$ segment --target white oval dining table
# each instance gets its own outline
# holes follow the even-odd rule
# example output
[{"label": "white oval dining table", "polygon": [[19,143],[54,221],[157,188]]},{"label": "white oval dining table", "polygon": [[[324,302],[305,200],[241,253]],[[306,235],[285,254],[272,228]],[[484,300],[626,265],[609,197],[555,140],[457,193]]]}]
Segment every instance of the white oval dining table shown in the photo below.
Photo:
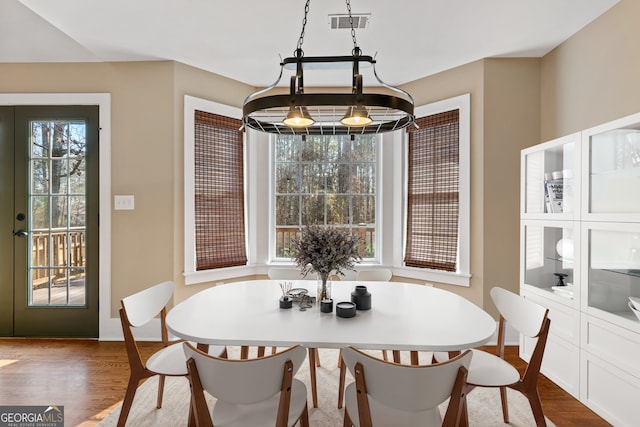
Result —
[{"label": "white oval dining table", "polygon": [[[293,288],[305,288],[310,296],[316,296],[316,280],[253,280],[219,285],[199,292],[174,306],[166,317],[167,328],[174,336],[204,345],[284,347],[299,344],[308,347],[310,367],[316,365],[316,348],[340,348],[350,345],[363,349],[434,351],[455,352],[484,344],[492,338],[496,328],[496,321],[480,308],[464,298],[448,291],[421,285],[397,282],[333,281],[332,286],[333,312],[324,314],[317,303],[301,311],[299,302],[287,309],[279,309],[279,300],[282,295],[280,283],[290,282]],[[346,318],[338,317],[335,313],[336,304],[345,301],[349,302],[356,285],[364,285],[371,294],[371,309],[359,310],[354,317]],[[315,369],[310,369],[313,406],[318,407]]]},{"label": "white oval dining table", "polygon": [[[174,306],[169,312],[166,319],[168,330],[177,337],[203,344],[249,346],[288,346],[298,344],[311,348],[340,348],[350,345],[364,349],[415,350],[424,351],[456,351],[484,344],[490,340],[495,332],[496,322],[490,315],[463,297],[447,291],[423,285],[395,282],[332,281],[334,308],[332,313],[322,313],[317,303],[302,312],[297,302],[289,309],[279,309],[279,299],[282,294],[279,284],[282,280],[253,280],[219,285],[199,292]],[[371,310],[358,311],[354,318],[342,318],[335,315],[335,303],[349,300],[356,285],[364,285],[371,294]],[[306,288],[311,296],[316,296],[316,280],[291,281],[294,288]]]}]

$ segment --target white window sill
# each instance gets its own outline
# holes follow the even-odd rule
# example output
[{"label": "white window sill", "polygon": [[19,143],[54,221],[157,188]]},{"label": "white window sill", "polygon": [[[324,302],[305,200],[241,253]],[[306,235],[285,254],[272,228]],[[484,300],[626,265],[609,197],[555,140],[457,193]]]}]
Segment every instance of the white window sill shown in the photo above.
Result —
[{"label": "white window sill", "polygon": [[404,277],[427,282],[434,282],[454,285],[459,286],[469,287],[470,285],[471,274],[467,273],[456,273],[444,272],[432,270],[408,267],[403,267],[397,268],[396,266],[393,270],[393,276]]},{"label": "white window sill", "polygon": [[252,276],[256,274],[263,274],[257,270],[256,266],[239,266],[237,267],[232,267],[209,270],[187,272],[183,272],[183,276],[185,277],[185,284],[190,285],[211,282],[218,282],[224,280],[242,278],[240,277]]}]

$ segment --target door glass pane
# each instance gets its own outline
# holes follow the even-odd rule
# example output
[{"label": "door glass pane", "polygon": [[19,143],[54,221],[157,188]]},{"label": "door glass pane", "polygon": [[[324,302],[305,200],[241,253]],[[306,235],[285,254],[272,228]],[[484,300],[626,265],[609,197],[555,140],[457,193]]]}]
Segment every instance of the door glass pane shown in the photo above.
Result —
[{"label": "door glass pane", "polygon": [[31,221],[32,231],[44,229],[48,229],[50,223],[49,220],[49,196],[38,196],[32,195],[30,198],[31,209],[30,207],[31,215],[30,214]]},{"label": "door glass pane", "polygon": [[29,306],[83,306],[86,302],[85,275],[85,239],[86,213],[85,182],[86,125],[83,121],[53,120],[30,121],[30,175],[31,181],[29,198],[30,212],[30,244],[31,252],[29,268]]}]

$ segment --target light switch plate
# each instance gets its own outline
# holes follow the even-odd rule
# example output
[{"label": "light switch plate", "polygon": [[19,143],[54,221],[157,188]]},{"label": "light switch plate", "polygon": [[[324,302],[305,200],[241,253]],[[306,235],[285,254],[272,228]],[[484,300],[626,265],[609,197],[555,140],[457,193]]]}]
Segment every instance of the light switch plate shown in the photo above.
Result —
[{"label": "light switch plate", "polygon": [[114,195],[114,210],[134,210],[134,195]]}]

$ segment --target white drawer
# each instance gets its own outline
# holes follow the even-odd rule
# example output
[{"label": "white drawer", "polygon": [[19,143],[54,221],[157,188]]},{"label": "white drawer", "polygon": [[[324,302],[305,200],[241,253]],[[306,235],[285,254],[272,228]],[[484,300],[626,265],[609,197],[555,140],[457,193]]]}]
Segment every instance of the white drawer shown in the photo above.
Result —
[{"label": "white drawer", "polygon": [[588,352],[614,365],[636,377],[640,378],[640,334],[636,333],[593,316],[582,314],[582,342],[581,347]]},{"label": "white drawer", "polygon": [[591,409],[616,427],[636,427],[640,418],[640,379],[583,350],[581,354],[581,364],[582,372],[580,400]]},{"label": "white drawer", "polygon": [[527,292],[521,294],[527,299],[536,302],[549,310],[549,317],[551,321],[550,330],[550,334],[567,341],[577,346],[580,344],[580,312],[572,308],[549,299],[542,298]]}]

